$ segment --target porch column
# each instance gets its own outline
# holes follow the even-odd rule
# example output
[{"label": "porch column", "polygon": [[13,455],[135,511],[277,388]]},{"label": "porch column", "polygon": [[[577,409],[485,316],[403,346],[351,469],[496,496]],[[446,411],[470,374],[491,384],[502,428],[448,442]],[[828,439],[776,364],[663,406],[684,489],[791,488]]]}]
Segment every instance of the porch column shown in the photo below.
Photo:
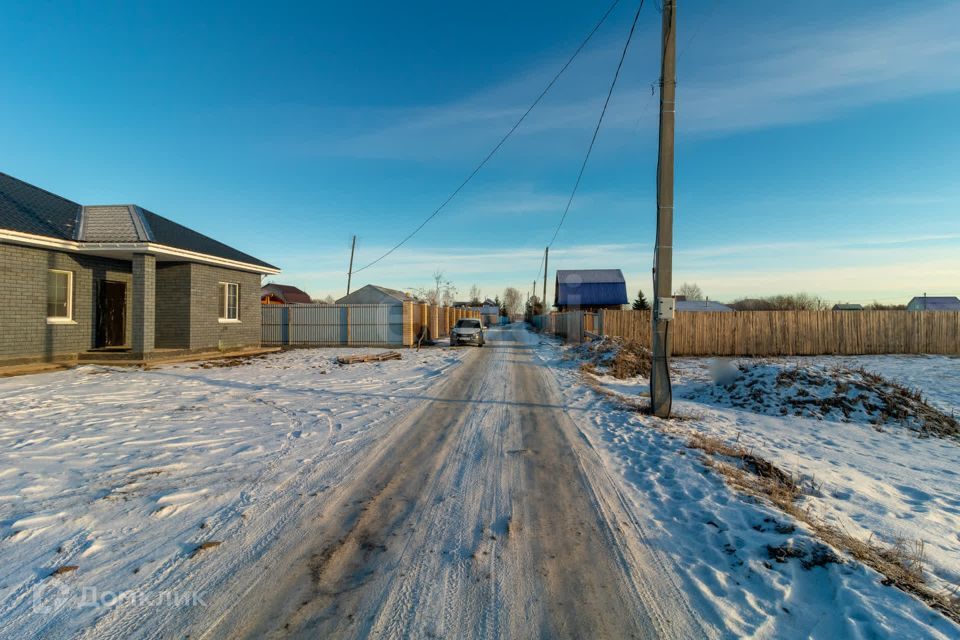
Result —
[{"label": "porch column", "polygon": [[132,351],[137,354],[146,354],[154,350],[155,344],[155,301],[156,259],[154,255],[148,254],[134,254],[132,258],[132,278],[133,282],[132,313],[132,335],[131,343]]}]

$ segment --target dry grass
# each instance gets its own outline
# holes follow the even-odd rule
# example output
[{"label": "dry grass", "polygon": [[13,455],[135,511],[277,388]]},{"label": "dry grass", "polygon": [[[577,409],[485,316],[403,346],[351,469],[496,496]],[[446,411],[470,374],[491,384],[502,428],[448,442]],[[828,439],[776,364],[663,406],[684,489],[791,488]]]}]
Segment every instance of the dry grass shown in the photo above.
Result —
[{"label": "dry grass", "polygon": [[836,367],[828,370],[817,367],[788,367],[763,361],[739,366],[741,377],[714,386],[710,392],[714,399],[731,406],[774,415],[793,415],[821,419],[868,422],[879,432],[887,426],[907,428],[920,437],[960,438],[960,424],[955,416],[947,414],[926,402],[920,392],[863,369]]},{"label": "dry grass", "polygon": [[[864,540],[822,520],[798,503],[802,495],[819,495],[819,486],[815,479],[788,473],[736,442],[732,444],[705,434],[693,433],[687,445],[704,453],[704,464],[720,473],[731,487],[744,493],[765,499],[783,512],[806,524],[814,535],[829,546],[815,545],[808,549],[781,546],[767,548],[770,559],[781,561],[797,556],[805,569],[842,561],[830,548],[841,550],[882,575],[884,584],[914,595],[955,622],[960,623],[960,585],[952,591],[936,591],[927,584],[924,575],[925,554],[923,541],[898,538],[890,545],[872,537]],[[934,434],[943,437],[957,437],[960,433],[957,421],[927,404],[918,393],[862,369],[854,372],[880,398],[887,416],[896,421],[904,421],[911,415],[922,420],[924,435]],[[627,398],[605,388],[595,377],[599,372],[596,359],[581,364],[582,377],[590,388],[628,409],[649,413],[649,402],[640,398]],[[657,428],[676,435],[678,419],[654,422]],[[834,395],[848,397],[849,387],[842,382]],[[781,384],[793,383],[788,372]]]},{"label": "dry grass", "polygon": [[202,369],[227,368],[249,365],[266,357],[267,354],[257,354],[255,355],[243,355],[226,357],[203,361],[191,368]]},{"label": "dry grass", "polygon": [[574,351],[573,357],[582,357],[586,359],[581,368],[597,375],[610,375],[618,379],[629,379],[639,377],[648,377],[650,373],[651,361],[651,354],[649,350],[637,341],[620,338],[613,338],[607,337],[586,344]]},{"label": "dry grass", "polygon": [[[824,522],[810,511],[799,506],[798,499],[807,492],[806,483],[747,450],[739,444],[732,445],[717,438],[701,434],[694,434],[687,445],[703,452],[705,464],[719,472],[733,488],[748,494],[764,498],[781,510],[807,525],[818,538],[832,547],[843,551],[884,576],[883,584],[896,587],[919,598],[956,622],[960,623],[960,600],[955,593],[935,591],[927,585],[924,575],[925,553],[923,541],[898,538],[891,544],[886,544],[871,537],[865,541],[836,526]],[[839,560],[815,549],[809,552],[784,546],[767,549],[771,558],[781,562],[790,557],[801,557],[805,569]]]},{"label": "dry grass", "polygon": [[196,546],[192,553],[191,552],[190,558],[195,558],[203,552],[218,547],[222,544],[222,541],[210,540],[211,541],[206,541]]}]

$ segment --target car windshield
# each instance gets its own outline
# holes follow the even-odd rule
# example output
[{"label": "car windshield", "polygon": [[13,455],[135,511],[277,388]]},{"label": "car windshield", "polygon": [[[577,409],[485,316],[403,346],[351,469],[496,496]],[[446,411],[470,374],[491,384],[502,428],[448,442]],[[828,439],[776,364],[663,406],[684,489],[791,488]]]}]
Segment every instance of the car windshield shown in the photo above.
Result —
[{"label": "car windshield", "polygon": [[481,325],[479,320],[475,319],[461,319],[457,321],[456,328],[474,328],[479,329]]}]

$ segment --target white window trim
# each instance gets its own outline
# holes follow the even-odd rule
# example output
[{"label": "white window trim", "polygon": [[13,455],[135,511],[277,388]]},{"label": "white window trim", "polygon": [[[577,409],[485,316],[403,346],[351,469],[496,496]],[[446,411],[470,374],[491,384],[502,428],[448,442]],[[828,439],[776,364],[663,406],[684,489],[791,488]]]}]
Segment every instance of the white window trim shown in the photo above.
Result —
[{"label": "white window trim", "polygon": [[67,296],[67,312],[66,316],[47,316],[46,319],[47,324],[69,325],[73,325],[77,324],[73,317],[73,283],[74,275],[72,271],[59,269],[48,269],[48,273],[66,274],[67,278],[66,292]]},{"label": "white window trim", "polygon": [[218,322],[222,324],[240,324],[241,322],[239,315],[240,304],[239,293],[239,283],[221,281],[223,282],[218,282],[218,299],[220,294],[219,288],[232,286],[236,288],[237,295],[236,298],[236,306],[237,318],[228,318],[227,315],[229,300],[228,290],[224,292],[224,307],[218,310]]}]

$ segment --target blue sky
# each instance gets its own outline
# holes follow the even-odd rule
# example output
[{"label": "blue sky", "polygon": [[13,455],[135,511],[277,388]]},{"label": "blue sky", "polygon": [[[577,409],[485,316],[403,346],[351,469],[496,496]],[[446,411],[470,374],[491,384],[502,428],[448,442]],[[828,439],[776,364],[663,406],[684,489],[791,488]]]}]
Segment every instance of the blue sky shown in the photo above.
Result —
[{"label": "blue sky", "polygon": [[[343,295],[351,235],[358,234],[357,266],[365,265],[410,231],[440,203],[519,116],[599,18],[606,5],[592,2],[378,3],[75,3],[3,1],[0,25],[0,170],[86,204],[134,202],[282,267],[281,281],[298,285],[317,297]],[[804,290],[834,300],[902,302],[919,293],[960,295],[960,37],[960,6],[955,2],[729,2],[685,0],[680,6],[675,257],[675,282],[695,281],[715,300]],[[578,170],[636,5],[623,0],[588,47],[503,149],[453,203],[403,249],[353,279],[403,288],[425,286],[436,269],[444,270],[464,294],[474,282],[491,296],[512,285],[528,291]],[[609,111],[573,208],[551,251],[551,268],[621,267],[632,289],[649,287],[653,235],[657,102],[649,87],[657,78],[660,17],[651,1],[645,7]]]}]

